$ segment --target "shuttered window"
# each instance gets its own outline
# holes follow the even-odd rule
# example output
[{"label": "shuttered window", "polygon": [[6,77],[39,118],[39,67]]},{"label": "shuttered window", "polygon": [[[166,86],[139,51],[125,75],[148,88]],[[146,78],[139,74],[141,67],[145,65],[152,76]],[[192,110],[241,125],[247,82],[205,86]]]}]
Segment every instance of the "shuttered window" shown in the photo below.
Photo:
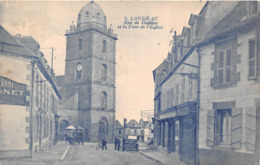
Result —
[{"label": "shuttered window", "polygon": [[246,150],[251,151],[255,151],[256,141],[256,108],[252,107],[248,107],[247,109],[246,107]]},{"label": "shuttered window", "polygon": [[256,39],[252,39],[250,40],[249,41],[249,59],[248,57],[249,65],[249,71],[248,69],[249,74],[247,75],[249,75],[249,79],[255,79],[257,74],[257,50]]},{"label": "shuttered window", "polygon": [[218,145],[230,145],[232,148],[237,149],[241,149],[242,137],[242,108],[234,108],[232,109],[208,110],[207,117],[207,137],[206,142],[207,146],[212,147]]}]

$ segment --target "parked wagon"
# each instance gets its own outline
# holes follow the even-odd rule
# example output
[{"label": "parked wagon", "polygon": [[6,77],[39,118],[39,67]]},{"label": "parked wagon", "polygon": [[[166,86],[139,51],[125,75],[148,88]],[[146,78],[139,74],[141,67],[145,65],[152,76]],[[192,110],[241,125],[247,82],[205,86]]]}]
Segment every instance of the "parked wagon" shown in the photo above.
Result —
[{"label": "parked wagon", "polygon": [[126,140],[125,149],[128,151],[138,151],[139,150],[139,146],[138,141],[136,136],[128,136]]}]

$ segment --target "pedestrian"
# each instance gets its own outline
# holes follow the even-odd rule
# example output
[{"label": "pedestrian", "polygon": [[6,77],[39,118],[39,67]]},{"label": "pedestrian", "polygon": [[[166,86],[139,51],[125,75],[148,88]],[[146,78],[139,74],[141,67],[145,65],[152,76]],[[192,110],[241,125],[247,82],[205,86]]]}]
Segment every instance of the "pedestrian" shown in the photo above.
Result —
[{"label": "pedestrian", "polygon": [[120,143],[121,143],[120,139],[117,139],[117,143],[118,151],[120,150]]},{"label": "pedestrian", "polygon": [[117,137],[115,137],[115,143],[114,141],[115,145],[115,151],[117,149],[117,145],[118,141],[117,142]]},{"label": "pedestrian", "polygon": [[125,149],[125,138],[123,136],[122,143],[122,151],[126,150]]},{"label": "pedestrian", "polygon": [[103,149],[107,150],[107,146],[106,145],[107,143],[105,139],[103,139],[102,142],[102,150],[105,150]]}]

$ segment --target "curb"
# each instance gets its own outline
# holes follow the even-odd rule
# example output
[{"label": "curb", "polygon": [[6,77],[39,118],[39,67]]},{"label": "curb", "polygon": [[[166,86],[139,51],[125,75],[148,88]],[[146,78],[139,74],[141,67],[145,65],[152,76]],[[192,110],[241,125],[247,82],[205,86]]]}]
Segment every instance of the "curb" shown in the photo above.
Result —
[{"label": "curb", "polygon": [[147,158],[159,163],[164,164],[162,165],[167,165],[165,164],[157,159],[156,159],[152,157],[147,155],[141,151],[140,150],[140,154],[146,157]]},{"label": "curb", "polygon": [[[64,152],[60,159],[59,159],[53,164],[56,165],[61,165],[61,163],[65,158],[71,146],[70,147],[70,144]],[[0,163],[0,165],[1,165],[1,164]]]},{"label": "curb", "polygon": [[65,151],[60,159],[60,160],[64,160],[71,146],[69,145]]}]

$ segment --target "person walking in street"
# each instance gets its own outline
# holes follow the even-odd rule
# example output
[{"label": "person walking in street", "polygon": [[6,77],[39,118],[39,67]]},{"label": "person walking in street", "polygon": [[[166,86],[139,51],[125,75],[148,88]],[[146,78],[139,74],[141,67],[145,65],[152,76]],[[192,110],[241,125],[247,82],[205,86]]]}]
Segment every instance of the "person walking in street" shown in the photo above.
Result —
[{"label": "person walking in street", "polygon": [[115,146],[115,151],[117,148],[117,143],[118,145],[117,137],[115,137],[115,142],[114,140]]},{"label": "person walking in street", "polygon": [[105,139],[103,139],[102,142],[102,150],[105,150],[103,149],[107,150],[107,146],[106,145],[107,143]]},{"label": "person walking in street", "polygon": [[117,148],[119,152],[120,148],[120,143],[121,143],[120,139],[117,139],[117,146],[119,148]]},{"label": "person walking in street", "polygon": [[125,138],[123,136],[122,143],[122,151],[126,150],[125,149]]}]

